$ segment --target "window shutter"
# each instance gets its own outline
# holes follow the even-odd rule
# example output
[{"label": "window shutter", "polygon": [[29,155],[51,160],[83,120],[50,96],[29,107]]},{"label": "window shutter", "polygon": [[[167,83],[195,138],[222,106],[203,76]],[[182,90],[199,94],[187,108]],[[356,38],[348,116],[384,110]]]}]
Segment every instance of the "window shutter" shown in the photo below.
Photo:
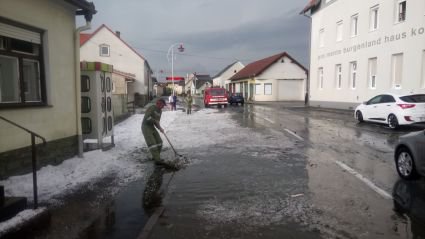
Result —
[{"label": "window shutter", "polygon": [[41,44],[41,35],[40,33],[25,29],[10,25],[0,22],[0,35],[3,36],[12,38],[38,44]]}]

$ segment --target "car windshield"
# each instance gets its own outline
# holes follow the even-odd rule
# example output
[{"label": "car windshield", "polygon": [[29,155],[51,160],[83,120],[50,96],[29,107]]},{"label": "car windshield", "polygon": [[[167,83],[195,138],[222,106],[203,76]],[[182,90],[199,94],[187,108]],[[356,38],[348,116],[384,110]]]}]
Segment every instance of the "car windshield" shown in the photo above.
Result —
[{"label": "car windshield", "polygon": [[413,103],[425,103],[425,94],[418,94],[414,95],[411,95],[400,97],[400,99],[406,102]]},{"label": "car windshield", "polygon": [[242,96],[242,94],[240,93],[235,93],[232,95],[237,96]]},{"label": "car windshield", "polygon": [[214,96],[218,96],[223,95],[225,94],[225,90],[223,89],[211,89],[210,92],[211,95]]}]

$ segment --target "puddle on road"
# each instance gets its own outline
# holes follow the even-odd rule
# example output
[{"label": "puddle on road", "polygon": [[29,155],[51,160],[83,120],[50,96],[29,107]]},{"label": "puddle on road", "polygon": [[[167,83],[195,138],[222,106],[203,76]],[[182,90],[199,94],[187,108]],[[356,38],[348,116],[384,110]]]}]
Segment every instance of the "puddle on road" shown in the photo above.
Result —
[{"label": "puddle on road", "polygon": [[[136,238],[139,234],[148,219],[142,206],[142,198],[144,187],[144,180],[142,179],[131,183],[120,191],[115,197],[111,198],[110,193],[107,192],[100,196],[98,192],[94,193],[90,188],[68,196],[66,200],[66,207],[61,207],[51,210],[51,219],[50,226],[46,229],[42,231],[34,233],[31,238],[55,239],[60,238],[99,239],[109,239]],[[96,187],[96,190],[101,190],[103,187]]]}]

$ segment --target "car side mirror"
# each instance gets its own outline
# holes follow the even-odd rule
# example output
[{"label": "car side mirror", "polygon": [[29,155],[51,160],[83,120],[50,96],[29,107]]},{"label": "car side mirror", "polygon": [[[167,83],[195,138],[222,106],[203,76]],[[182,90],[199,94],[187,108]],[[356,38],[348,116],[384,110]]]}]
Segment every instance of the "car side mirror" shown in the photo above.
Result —
[{"label": "car side mirror", "polygon": [[364,105],[368,105],[368,102],[366,101],[363,102]]}]

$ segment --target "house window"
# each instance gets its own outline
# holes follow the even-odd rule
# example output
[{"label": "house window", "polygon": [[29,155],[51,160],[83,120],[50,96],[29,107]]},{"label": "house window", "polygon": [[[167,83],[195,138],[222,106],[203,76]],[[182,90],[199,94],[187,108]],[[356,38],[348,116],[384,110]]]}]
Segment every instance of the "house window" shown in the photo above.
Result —
[{"label": "house window", "polygon": [[46,105],[46,94],[42,54],[41,55],[42,43],[42,30],[16,23],[6,20],[0,19],[0,107],[23,105]]},{"label": "house window", "polygon": [[337,89],[341,89],[342,87],[342,69],[341,64],[337,64],[335,68],[335,73],[336,85]]},{"label": "house window", "polygon": [[264,86],[264,95],[272,95],[272,83],[265,83]]},{"label": "house window", "polygon": [[394,88],[401,88],[402,80],[403,59],[403,55],[401,52],[400,54],[396,54],[392,55],[392,64],[391,68],[392,76],[392,83]]},{"label": "house window", "polygon": [[336,41],[338,42],[343,40],[343,21],[339,21],[338,23],[337,21],[336,34]]},{"label": "house window", "polygon": [[405,21],[406,19],[406,13],[407,1],[405,0],[396,0],[396,23]]},{"label": "house window", "polygon": [[105,44],[102,44],[99,46],[100,56],[106,57],[109,57],[110,55],[110,46]]},{"label": "house window", "polygon": [[421,72],[422,70],[421,87],[424,88],[425,88],[425,50],[423,50],[422,55],[422,68]]},{"label": "house window", "polygon": [[260,95],[262,91],[262,87],[261,84],[255,84],[255,93],[256,95]]},{"label": "house window", "polygon": [[350,77],[351,87],[352,89],[356,89],[356,85],[357,71],[357,62],[353,61],[355,62],[350,62]]},{"label": "house window", "polygon": [[354,37],[358,35],[358,14],[351,16],[351,37]]},{"label": "house window", "polygon": [[320,29],[319,34],[319,47],[324,47],[324,29]]},{"label": "house window", "polygon": [[370,58],[368,62],[368,68],[369,66],[368,72],[369,84],[369,88],[374,89],[376,88],[377,72],[377,58]]},{"label": "house window", "polygon": [[318,85],[319,89],[323,89],[323,84],[324,84],[323,80],[324,82],[323,75],[323,69],[321,66],[318,70]]},{"label": "house window", "polygon": [[376,5],[370,9],[370,21],[369,30],[372,31],[376,30],[378,29],[379,19],[379,5]]}]

